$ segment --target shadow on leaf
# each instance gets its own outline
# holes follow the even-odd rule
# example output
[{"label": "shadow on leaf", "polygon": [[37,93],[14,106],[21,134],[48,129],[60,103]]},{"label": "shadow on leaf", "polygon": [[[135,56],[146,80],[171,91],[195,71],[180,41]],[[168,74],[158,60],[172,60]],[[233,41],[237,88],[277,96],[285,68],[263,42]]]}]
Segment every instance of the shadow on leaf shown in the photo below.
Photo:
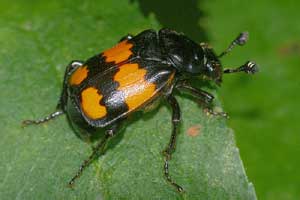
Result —
[{"label": "shadow on leaf", "polygon": [[183,32],[194,40],[200,42],[208,40],[206,33],[201,25],[201,21],[205,16],[203,11],[198,8],[202,4],[197,0],[190,0],[188,1],[174,0],[154,1],[148,0],[131,0],[131,2],[138,2],[141,10],[146,17],[153,12],[157,19],[163,27],[170,28],[175,30],[179,32]]}]

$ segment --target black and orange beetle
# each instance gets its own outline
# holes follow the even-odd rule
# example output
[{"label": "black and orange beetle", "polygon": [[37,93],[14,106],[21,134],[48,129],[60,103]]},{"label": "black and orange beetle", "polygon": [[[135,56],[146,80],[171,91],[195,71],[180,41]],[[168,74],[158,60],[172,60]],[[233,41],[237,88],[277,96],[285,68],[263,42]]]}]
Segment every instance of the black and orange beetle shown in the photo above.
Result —
[{"label": "black and orange beetle", "polygon": [[137,111],[144,109],[160,98],[164,98],[172,109],[172,133],[169,143],[163,153],[165,158],[164,169],[164,175],[167,181],[173,185],[179,192],[184,191],[182,187],[172,180],[169,174],[168,163],[175,148],[177,131],[180,120],[180,107],[173,94],[173,90],[185,90],[197,99],[204,107],[206,112],[215,115],[225,115],[225,113],[215,113],[211,108],[213,96],[207,92],[192,86],[189,81],[192,77],[211,80],[220,85],[223,73],[241,72],[252,73],[257,72],[257,65],[250,61],[235,69],[223,69],[219,58],[231,51],[234,46],[245,44],[248,37],[246,32],[239,35],[224,52],[217,56],[212,49],[205,43],[198,44],[190,39],[185,35],[169,29],[162,29],[158,31],[146,30],[135,36],[129,35],[122,38],[116,46],[92,57],[85,61],[73,61],[67,66],[64,78],[62,92],[57,107],[57,111],[42,119],[36,120],[24,120],[24,125],[43,123],[65,113],[72,126],[79,131],[79,136],[83,139],[90,136],[101,129],[105,129],[105,138],[99,142],[88,159],[83,162],[75,176],[69,181],[71,187],[82,172],[97,156],[98,151],[107,143],[109,139],[117,133],[121,123],[125,121],[128,116]]}]

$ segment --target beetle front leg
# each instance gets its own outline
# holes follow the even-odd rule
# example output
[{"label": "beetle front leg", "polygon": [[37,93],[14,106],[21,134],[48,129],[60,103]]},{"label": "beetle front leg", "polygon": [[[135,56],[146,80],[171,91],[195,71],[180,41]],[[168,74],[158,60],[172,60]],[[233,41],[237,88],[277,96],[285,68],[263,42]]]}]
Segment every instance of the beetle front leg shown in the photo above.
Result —
[{"label": "beetle front leg", "polygon": [[224,117],[228,117],[227,113],[223,112],[217,112],[212,109],[212,104],[214,97],[213,95],[203,90],[193,87],[190,83],[185,80],[177,83],[176,88],[180,90],[185,90],[189,92],[192,96],[196,98],[201,105],[204,106],[204,111],[207,115],[220,116]]},{"label": "beetle front leg", "polygon": [[176,99],[171,95],[167,97],[167,100],[172,109],[172,132],[171,137],[169,143],[167,147],[163,152],[163,154],[165,157],[164,170],[164,174],[167,181],[174,186],[177,190],[177,191],[182,192],[184,191],[182,187],[173,181],[169,173],[169,162],[171,159],[171,155],[175,150],[176,141],[178,129],[181,118],[180,110],[179,105]]}]

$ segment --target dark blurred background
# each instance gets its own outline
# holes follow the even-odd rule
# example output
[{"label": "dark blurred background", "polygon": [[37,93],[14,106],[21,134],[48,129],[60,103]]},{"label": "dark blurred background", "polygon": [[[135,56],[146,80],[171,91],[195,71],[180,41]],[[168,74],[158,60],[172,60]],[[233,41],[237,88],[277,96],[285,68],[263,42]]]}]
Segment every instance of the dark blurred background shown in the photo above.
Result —
[{"label": "dark blurred background", "polygon": [[195,0],[191,0],[187,2],[183,1],[173,1],[169,0],[161,1],[137,0],[129,0],[132,2],[138,2],[139,6],[141,10],[145,16],[149,16],[151,13],[155,15],[155,17],[162,26],[163,27],[168,27],[183,33],[187,34],[194,39],[200,41],[207,41],[208,37],[203,25],[198,22],[206,16],[203,10],[198,8],[198,3],[202,1]]},{"label": "dark blurred background", "polygon": [[300,127],[299,123],[300,115],[300,81],[299,77],[300,63],[300,15],[298,10],[300,5],[298,1],[267,1],[253,0],[242,1],[238,0],[226,1],[208,1],[203,0],[175,1],[167,0],[163,1],[131,0],[138,3],[143,14],[148,17],[154,15],[162,26],[172,28],[185,33],[197,41],[207,41],[214,46],[217,52],[221,52],[237,34],[243,31],[250,31],[250,41],[242,48],[237,48],[222,60],[225,66],[238,66],[247,60],[254,59],[260,66],[260,73],[250,77],[243,74],[235,74],[224,77],[224,82],[218,93],[224,108],[230,115],[228,124],[235,132],[236,140],[249,180],[253,182],[259,199],[277,200],[298,199],[300,195],[300,171],[298,170],[300,162]]}]

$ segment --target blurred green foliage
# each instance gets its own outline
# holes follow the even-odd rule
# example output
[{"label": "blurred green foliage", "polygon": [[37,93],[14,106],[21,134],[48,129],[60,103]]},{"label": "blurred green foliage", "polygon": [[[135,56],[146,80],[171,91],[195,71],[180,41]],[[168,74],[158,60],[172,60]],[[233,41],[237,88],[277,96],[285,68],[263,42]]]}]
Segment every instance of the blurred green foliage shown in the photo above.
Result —
[{"label": "blurred green foliage", "polygon": [[235,50],[222,61],[225,66],[233,66],[238,65],[248,59],[255,59],[260,65],[260,73],[252,77],[246,77],[242,75],[232,75],[224,77],[224,83],[219,92],[224,108],[230,115],[229,125],[235,130],[237,141],[248,177],[255,185],[258,199],[271,200],[291,200],[298,199],[300,195],[299,185],[300,181],[300,171],[298,170],[300,162],[300,126],[298,121],[300,117],[300,110],[299,106],[300,98],[300,81],[299,77],[300,63],[300,25],[299,2],[290,0],[264,1],[255,0],[249,1],[231,0],[233,1],[209,1],[202,3],[202,8],[207,14],[205,20],[210,41],[219,52],[227,45],[231,38],[241,31],[248,30],[251,38],[246,46]]}]

